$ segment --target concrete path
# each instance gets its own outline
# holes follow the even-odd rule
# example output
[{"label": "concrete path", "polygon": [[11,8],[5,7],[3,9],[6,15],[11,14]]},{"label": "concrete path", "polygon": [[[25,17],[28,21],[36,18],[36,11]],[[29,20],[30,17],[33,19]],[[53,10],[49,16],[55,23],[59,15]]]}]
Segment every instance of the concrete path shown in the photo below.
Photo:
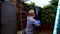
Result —
[{"label": "concrete path", "polygon": [[[53,34],[53,32],[51,31],[42,31],[38,32],[35,32],[35,34]],[[25,34],[23,33],[25,32],[22,33],[22,31],[18,31],[18,34]]]}]

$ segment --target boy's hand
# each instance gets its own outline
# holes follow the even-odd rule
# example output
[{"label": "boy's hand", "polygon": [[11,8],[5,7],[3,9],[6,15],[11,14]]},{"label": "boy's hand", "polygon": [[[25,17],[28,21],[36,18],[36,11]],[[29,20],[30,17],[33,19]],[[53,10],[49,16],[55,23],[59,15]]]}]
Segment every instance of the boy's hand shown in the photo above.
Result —
[{"label": "boy's hand", "polygon": [[42,23],[38,20],[37,19],[37,24],[41,24]]}]

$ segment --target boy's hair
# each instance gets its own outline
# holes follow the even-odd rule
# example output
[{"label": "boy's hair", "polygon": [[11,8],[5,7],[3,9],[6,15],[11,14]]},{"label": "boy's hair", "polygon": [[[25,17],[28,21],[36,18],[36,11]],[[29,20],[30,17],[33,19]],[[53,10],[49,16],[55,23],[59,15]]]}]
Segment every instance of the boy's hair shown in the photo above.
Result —
[{"label": "boy's hair", "polygon": [[34,10],[30,10],[28,13],[28,16],[34,16],[35,15]]}]

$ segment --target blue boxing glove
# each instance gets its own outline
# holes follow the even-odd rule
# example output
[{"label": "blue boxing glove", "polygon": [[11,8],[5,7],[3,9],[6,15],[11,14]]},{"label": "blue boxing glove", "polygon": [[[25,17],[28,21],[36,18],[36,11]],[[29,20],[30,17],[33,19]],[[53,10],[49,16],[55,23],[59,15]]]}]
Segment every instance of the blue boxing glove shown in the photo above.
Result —
[{"label": "blue boxing glove", "polygon": [[37,24],[41,24],[42,23],[38,20],[37,19]]},{"label": "blue boxing glove", "polygon": [[36,15],[34,18],[37,22],[37,24],[39,24],[40,26],[41,22],[37,19]]}]

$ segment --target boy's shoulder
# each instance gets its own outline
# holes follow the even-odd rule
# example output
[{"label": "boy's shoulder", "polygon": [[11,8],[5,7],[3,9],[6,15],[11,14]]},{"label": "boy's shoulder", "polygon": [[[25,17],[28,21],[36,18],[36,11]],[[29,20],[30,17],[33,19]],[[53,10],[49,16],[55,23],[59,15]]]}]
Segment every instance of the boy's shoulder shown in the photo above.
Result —
[{"label": "boy's shoulder", "polygon": [[37,21],[35,19],[31,19],[31,21],[34,21],[32,22]]}]

